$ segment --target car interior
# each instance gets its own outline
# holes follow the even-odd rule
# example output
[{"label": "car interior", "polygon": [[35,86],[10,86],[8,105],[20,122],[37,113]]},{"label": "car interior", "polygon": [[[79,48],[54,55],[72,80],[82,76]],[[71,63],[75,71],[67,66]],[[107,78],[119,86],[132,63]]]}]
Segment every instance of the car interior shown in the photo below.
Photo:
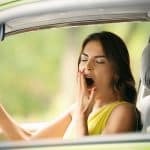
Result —
[{"label": "car interior", "polygon": [[140,110],[142,119],[143,127],[142,132],[150,132],[150,117],[149,119],[150,113],[150,92],[149,94],[150,90],[150,40],[149,40],[147,45],[143,51],[143,52],[141,60],[141,74],[140,72],[141,79],[139,95],[140,95],[139,100],[139,105],[138,105]]}]

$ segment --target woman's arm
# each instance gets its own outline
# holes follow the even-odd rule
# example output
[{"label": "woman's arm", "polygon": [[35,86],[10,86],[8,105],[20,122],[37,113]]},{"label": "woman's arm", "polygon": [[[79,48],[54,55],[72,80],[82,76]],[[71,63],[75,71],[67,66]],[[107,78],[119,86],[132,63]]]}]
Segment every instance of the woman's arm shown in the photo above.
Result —
[{"label": "woman's arm", "polygon": [[18,140],[21,139],[19,140],[23,139],[27,139],[30,134],[29,132],[24,130],[25,129],[20,128],[19,124],[17,124],[14,120],[6,111],[3,107],[4,106],[0,105],[0,126],[3,132],[8,139]]},{"label": "woman's arm", "polygon": [[94,86],[91,90],[91,92],[88,91],[84,76],[84,71],[80,72],[78,72],[78,82],[77,80],[78,85],[78,89],[77,100],[76,105],[75,105],[71,123],[65,134],[64,138],[74,138],[81,137],[87,135],[88,135],[88,127],[87,123],[88,117],[92,110],[96,93],[96,89]]},{"label": "woman's arm", "polygon": [[4,133],[9,139],[14,140],[28,140],[32,139],[49,138],[59,138],[63,137],[64,134],[66,129],[71,121],[71,114],[73,110],[73,106],[71,106],[69,110],[68,110],[63,114],[60,116],[49,125],[41,130],[36,132],[37,133],[32,134],[24,129],[20,127],[20,125],[16,122],[14,120],[5,110],[2,106],[1,104],[0,106],[0,126]]},{"label": "woman's arm", "polygon": [[46,127],[38,131],[34,134],[32,135],[31,139],[35,139],[50,138],[63,138],[64,134],[70,123],[72,119],[72,114],[74,107],[74,105],[72,105],[69,110],[68,110],[63,114],[61,115],[52,122]]}]

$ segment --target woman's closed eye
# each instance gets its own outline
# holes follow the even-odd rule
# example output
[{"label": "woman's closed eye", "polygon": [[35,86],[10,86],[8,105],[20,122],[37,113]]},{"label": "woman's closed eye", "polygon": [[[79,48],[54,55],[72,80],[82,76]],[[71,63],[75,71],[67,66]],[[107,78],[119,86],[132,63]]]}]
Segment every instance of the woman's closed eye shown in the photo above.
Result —
[{"label": "woman's closed eye", "polygon": [[101,58],[96,58],[95,61],[97,64],[104,64],[105,62],[105,60]]},{"label": "woman's closed eye", "polygon": [[81,59],[82,62],[84,62],[88,61],[88,59]]},{"label": "woman's closed eye", "polygon": [[81,56],[81,62],[84,62],[88,61],[88,58],[84,56]]}]

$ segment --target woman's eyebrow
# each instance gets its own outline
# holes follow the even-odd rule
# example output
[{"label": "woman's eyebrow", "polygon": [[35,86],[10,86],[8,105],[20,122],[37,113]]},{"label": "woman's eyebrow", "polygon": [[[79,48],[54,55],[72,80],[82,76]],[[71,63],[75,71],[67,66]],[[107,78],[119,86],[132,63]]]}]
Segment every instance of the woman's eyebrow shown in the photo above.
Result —
[{"label": "woman's eyebrow", "polygon": [[80,54],[83,55],[87,57],[88,57],[88,54],[84,53]]},{"label": "woman's eyebrow", "polygon": [[98,55],[100,56],[95,56],[95,58],[106,58],[106,56],[104,55]]},{"label": "woman's eyebrow", "polygon": [[[106,56],[104,55],[98,55],[93,57],[97,58],[106,58]],[[88,54],[84,53],[80,54],[83,55],[87,57],[89,57]]]}]

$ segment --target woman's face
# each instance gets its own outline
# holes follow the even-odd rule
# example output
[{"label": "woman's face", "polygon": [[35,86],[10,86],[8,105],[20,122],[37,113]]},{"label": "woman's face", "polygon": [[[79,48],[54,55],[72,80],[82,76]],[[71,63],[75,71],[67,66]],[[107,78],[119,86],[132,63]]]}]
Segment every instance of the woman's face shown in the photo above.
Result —
[{"label": "woman's face", "polygon": [[82,71],[84,70],[84,74],[88,89],[89,90],[93,89],[91,88],[95,86],[96,86],[97,91],[101,93],[102,92],[108,92],[105,90],[109,90],[112,89],[112,83],[114,72],[111,64],[107,58],[105,54],[102,46],[100,42],[98,41],[91,41],[87,43],[83,50],[83,51],[81,55],[81,60],[79,66],[79,70]]}]

